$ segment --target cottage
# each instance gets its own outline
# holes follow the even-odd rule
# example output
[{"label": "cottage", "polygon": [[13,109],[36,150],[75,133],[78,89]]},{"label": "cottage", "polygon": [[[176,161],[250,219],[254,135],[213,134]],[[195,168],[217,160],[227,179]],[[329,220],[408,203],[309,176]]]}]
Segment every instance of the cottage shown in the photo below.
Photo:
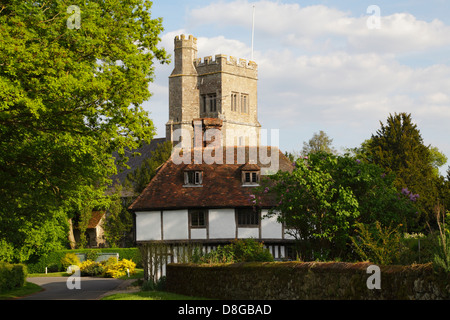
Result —
[{"label": "cottage", "polygon": [[171,158],[160,167],[157,173],[145,189],[128,209],[135,215],[135,240],[138,245],[153,244],[165,244],[164,250],[147,254],[147,262],[164,257],[165,262],[177,261],[178,253],[187,244],[194,244],[206,253],[220,245],[229,243],[235,239],[250,238],[262,241],[276,259],[289,257],[289,249],[293,242],[292,238],[286,234],[284,225],[278,222],[276,216],[266,217],[268,210],[274,206],[270,199],[265,199],[256,207],[253,203],[252,195],[262,176],[281,170],[293,170],[292,163],[276,146],[261,146],[260,127],[257,117],[257,64],[217,54],[215,61],[209,56],[202,61],[197,58],[196,38],[177,35],[175,39],[175,67],[169,79],[169,121],[166,126],[166,139],[173,142],[175,147]]}]

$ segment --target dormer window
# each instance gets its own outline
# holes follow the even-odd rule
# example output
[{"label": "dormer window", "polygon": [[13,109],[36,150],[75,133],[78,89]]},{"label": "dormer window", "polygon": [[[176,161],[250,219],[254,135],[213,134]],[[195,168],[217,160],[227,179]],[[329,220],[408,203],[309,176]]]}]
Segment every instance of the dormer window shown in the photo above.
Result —
[{"label": "dormer window", "polygon": [[259,183],[259,172],[257,171],[243,171],[243,184],[246,185],[258,185]]},{"label": "dormer window", "polygon": [[241,168],[242,176],[242,185],[245,186],[257,186],[259,185],[259,181],[260,171],[259,166],[255,164],[251,164],[247,163]]},{"label": "dormer window", "polygon": [[192,170],[188,171],[185,171],[184,174],[184,185],[187,186],[201,186],[203,181],[203,172],[201,171],[197,171]]}]

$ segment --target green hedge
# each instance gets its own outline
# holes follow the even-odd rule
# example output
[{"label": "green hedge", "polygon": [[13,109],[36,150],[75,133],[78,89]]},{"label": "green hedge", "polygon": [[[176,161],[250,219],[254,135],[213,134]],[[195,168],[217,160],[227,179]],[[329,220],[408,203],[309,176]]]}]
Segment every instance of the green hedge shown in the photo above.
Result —
[{"label": "green hedge", "polygon": [[52,272],[65,271],[61,263],[61,260],[65,255],[67,253],[99,254],[104,253],[118,253],[120,259],[124,259],[131,260],[136,263],[137,267],[140,268],[142,267],[142,261],[139,249],[137,248],[104,248],[100,249],[84,249],[64,250],[52,252],[47,255],[40,258],[36,263],[28,264],[28,273],[44,273],[47,266],[47,272]]},{"label": "green hedge", "polygon": [[22,264],[10,264],[6,262],[0,262],[0,293],[6,292],[11,290],[17,288],[24,286],[26,281],[27,273],[27,267]]},{"label": "green hedge", "polygon": [[450,300],[450,273],[436,272],[431,263],[405,266],[397,265],[379,266],[379,274],[381,285],[381,289],[372,289],[368,287],[368,282],[373,283],[371,279],[373,273],[368,272],[368,267],[373,264],[369,262],[350,263],[346,262],[253,262],[229,264],[167,264],[165,281],[166,291],[178,294],[222,300]]}]

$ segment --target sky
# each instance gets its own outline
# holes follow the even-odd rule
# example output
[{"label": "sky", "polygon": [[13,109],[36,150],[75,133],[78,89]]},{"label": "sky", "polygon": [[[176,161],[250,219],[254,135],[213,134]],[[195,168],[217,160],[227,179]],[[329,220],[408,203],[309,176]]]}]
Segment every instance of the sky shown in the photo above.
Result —
[{"label": "sky", "polygon": [[[450,1],[446,0],[391,0],[294,1],[202,0],[187,1],[173,0],[154,0],[151,12],[153,18],[159,17],[163,19],[164,32],[160,35],[162,47],[172,55],[174,37],[181,34],[192,35],[198,39],[198,58],[222,54],[252,60],[252,25],[253,7],[255,15],[254,26],[253,59],[258,65],[258,111],[259,121],[263,128],[268,130],[267,141],[270,141],[270,129],[279,130],[279,146],[283,152],[300,152],[305,142],[322,129],[333,141],[333,147],[342,154],[346,148],[358,147],[380,129],[380,122],[385,123],[390,114],[409,112],[426,145],[437,147],[449,160],[440,170],[443,175],[450,164]],[[155,66],[155,81],[148,86],[153,95],[143,106],[148,111],[157,129],[157,137],[165,137],[165,124],[168,119],[168,77],[173,69],[173,64],[161,66],[158,62]]]}]

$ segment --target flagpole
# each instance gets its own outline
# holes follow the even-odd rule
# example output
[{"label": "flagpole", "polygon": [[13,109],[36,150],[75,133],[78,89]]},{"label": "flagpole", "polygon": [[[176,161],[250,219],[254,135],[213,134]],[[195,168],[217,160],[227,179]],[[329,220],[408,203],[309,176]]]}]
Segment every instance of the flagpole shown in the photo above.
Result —
[{"label": "flagpole", "polygon": [[255,14],[255,5],[253,5],[253,9],[252,24],[252,36],[251,53],[251,60],[253,61],[254,44],[254,30]]}]

